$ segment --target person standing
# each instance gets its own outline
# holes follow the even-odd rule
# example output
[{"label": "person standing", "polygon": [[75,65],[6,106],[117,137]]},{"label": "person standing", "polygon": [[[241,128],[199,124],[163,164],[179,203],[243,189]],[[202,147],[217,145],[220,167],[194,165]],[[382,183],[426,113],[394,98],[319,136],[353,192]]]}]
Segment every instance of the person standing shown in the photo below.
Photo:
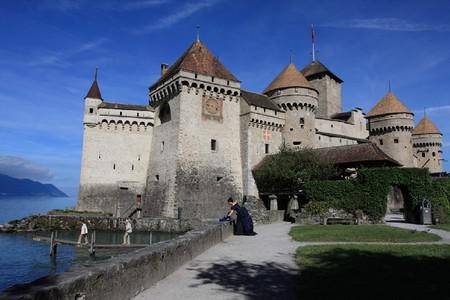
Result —
[{"label": "person standing", "polygon": [[130,245],[130,235],[132,232],[132,225],[129,219],[126,219],[125,226],[125,232],[123,238],[123,244]]},{"label": "person standing", "polygon": [[78,244],[82,244],[81,243],[84,237],[85,243],[86,244],[88,244],[89,243],[88,238],[88,229],[86,223],[82,222],[82,224],[80,234],[78,240]]}]

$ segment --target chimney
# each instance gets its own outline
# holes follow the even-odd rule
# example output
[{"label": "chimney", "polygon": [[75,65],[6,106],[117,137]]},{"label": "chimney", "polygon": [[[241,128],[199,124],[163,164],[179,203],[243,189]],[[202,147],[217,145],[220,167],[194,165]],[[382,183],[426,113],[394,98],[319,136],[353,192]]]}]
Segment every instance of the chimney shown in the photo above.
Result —
[{"label": "chimney", "polygon": [[163,76],[166,72],[168,68],[168,64],[162,63],[161,66],[161,76]]}]

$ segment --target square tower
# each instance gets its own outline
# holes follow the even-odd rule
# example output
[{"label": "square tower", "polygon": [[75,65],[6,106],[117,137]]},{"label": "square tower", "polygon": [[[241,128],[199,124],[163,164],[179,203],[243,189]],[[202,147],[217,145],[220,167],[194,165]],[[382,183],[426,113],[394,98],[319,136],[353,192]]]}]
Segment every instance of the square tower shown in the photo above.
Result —
[{"label": "square tower", "polygon": [[211,53],[198,39],[169,69],[162,68],[163,73],[160,79],[150,87],[150,96],[152,104],[155,108],[155,122],[146,193],[144,200],[144,215],[155,217],[170,217],[186,219],[201,219],[216,218],[223,215],[226,210],[226,199],[231,196],[241,198],[243,184],[240,145],[240,83]]}]

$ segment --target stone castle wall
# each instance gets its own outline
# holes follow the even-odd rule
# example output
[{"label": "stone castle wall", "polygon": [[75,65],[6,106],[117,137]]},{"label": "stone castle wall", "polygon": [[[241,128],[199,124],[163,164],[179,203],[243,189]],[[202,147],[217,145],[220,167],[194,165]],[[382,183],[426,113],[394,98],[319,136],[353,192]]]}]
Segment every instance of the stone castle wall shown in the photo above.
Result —
[{"label": "stone castle wall", "polygon": [[88,109],[83,131],[83,145],[80,181],[79,200],[77,204],[77,209],[81,210],[109,212],[115,214],[132,204],[137,194],[142,194],[145,188],[153,127],[153,112],[149,111],[144,112],[140,111],[96,109],[92,114]]},{"label": "stone castle wall", "polygon": [[328,75],[326,74],[319,78],[315,78],[309,81],[312,87],[319,91],[318,100],[318,108],[316,113],[317,117],[327,118],[333,115],[333,114],[342,112],[341,84],[336,81]]},{"label": "stone castle wall", "polygon": [[425,135],[412,135],[413,151],[414,157],[416,161],[417,167],[422,168],[428,168],[431,173],[439,173],[443,171],[442,150],[441,152],[442,142],[442,134],[427,134]]},{"label": "stone castle wall", "polygon": [[258,197],[258,191],[252,173],[252,169],[266,156],[278,152],[283,140],[281,132],[285,122],[285,113],[252,105],[248,105],[245,101],[241,101],[241,118],[240,122],[241,130],[241,149],[243,176],[243,187],[245,195]]}]

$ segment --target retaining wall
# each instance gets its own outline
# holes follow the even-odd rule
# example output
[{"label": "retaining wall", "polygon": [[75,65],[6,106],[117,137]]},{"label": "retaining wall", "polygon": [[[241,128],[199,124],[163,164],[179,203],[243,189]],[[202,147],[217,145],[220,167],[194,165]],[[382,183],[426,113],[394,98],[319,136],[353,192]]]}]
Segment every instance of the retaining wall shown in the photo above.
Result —
[{"label": "retaining wall", "polygon": [[192,230],[181,236],[169,241],[161,242],[134,252],[118,256],[89,267],[78,265],[61,274],[44,277],[28,284],[16,285],[4,291],[0,296],[0,300],[37,299],[46,299],[50,300],[57,299],[67,300],[96,299],[119,300],[130,299],[170,274],[182,265],[216,244],[231,236],[233,231],[231,224],[205,224],[200,229]]}]

